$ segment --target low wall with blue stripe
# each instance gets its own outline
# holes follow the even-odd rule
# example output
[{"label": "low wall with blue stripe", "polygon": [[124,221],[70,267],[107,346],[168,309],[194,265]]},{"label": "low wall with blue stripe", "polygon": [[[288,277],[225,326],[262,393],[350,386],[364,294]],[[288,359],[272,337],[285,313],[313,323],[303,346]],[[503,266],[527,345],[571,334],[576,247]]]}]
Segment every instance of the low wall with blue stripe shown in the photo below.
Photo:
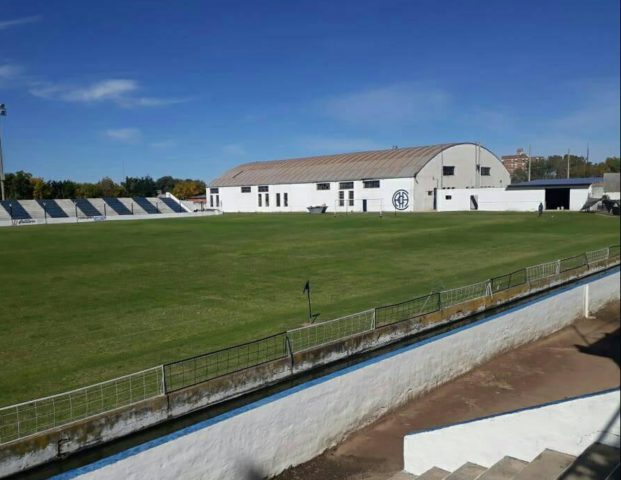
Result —
[{"label": "low wall with blue stripe", "polygon": [[348,434],[401,404],[460,375],[500,353],[554,332],[570,324],[577,318],[610,302],[619,300],[619,267],[601,274],[587,278],[473,323],[412,345],[401,348],[290,389],[214,418],[201,422],[60,475],[54,478],[115,479],[157,478],[161,479],[198,478],[218,480],[262,478],[280,473],[289,466],[307,461],[340,441]]}]

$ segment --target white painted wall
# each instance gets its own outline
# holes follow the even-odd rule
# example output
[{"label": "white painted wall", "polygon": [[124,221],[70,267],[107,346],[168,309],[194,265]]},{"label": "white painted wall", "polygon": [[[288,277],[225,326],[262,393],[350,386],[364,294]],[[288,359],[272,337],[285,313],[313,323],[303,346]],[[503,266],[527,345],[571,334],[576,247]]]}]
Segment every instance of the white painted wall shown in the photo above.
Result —
[{"label": "white painted wall", "polygon": [[[584,311],[584,284],[578,284],[566,290],[556,291],[534,301],[426,341],[394,351],[296,387],[215,418],[197,424],[66,474],[64,478],[107,479],[157,478],[161,479],[200,478],[215,480],[251,478],[248,473],[255,472],[257,479],[277,474],[289,466],[307,461],[341,440],[344,436],[406,401],[456,377],[502,352],[551,333],[569,324]],[[619,270],[595,281],[602,293],[590,293],[600,302],[619,298]]]},{"label": "white painted wall", "polygon": [[438,195],[438,211],[466,211],[470,210],[470,195],[476,196],[478,200],[479,210],[484,211],[537,211],[540,202],[545,204],[545,190],[506,190],[503,188],[484,188],[480,189],[449,189],[439,190]]},{"label": "white painted wall", "polygon": [[583,206],[587,200],[591,191],[591,188],[585,189],[570,189],[570,210],[575,211],[580,211]]},{"label": "white painted wall", "polygon": [[[434,188],[438,189],[447,188],[455,189],[466,188],[503,188],[510,184],[510,175],[499,159],[492,153],[483,147],[478,147],[472,144],[464,144],[448,148],[431,160],[416,176],[416,188],[415,199],[416,209],[420,211],[428,211],[433,210],[433,194]],[[442,176],[443,166],[455,166],[455,176]],[[490,167],[490,176],[482,176],[477,168],[477,163],[482,167]]]},{"label": "white painted wall", "polygon": [[596,441],[618,447],[620,430],[619,413],[620,400],[619,390],[530,409],[433,430],[407,435],[404,439],[404,468],[407,472],[418,475],[435,466],[452,472],[468,461],[489,468],[505,456],[509,456],[530,462],[546,448],[577,456]]},{"label": "white painted wall", "polygon": [[[328,213],[350,211],[359,212],[363,211],[362,200],[367,199],[367,211],[394,211],[393,198],[396,191],[405,189],[409,198],[408,207],[401,211],[429,211],[434,209],[434,189],[445,187],[463,188],[468,187],[504,187],[510,183],[510,175],[497,157],[485,148],[470,144],[461,144],[446,149],[427,163],[414,178],[380,178],[380,189],[364,189],[362,180],[354,181],[354,206],[349,205],[349,191],[345,191],[345,205],[339,205],[339,182],[317,182],[330,184],[330,190],[317,190],[317,183],[267,185],[269,190],[269,206],[265,206],[265,193],[262,193],[262,207],[258,202],[258,186],[251,186],[251,193],[241,193],[241,186],[231,187],[215,187],[218,192],[208,189],[208,201],[210,195],[219,195],[223,212],[306,212],[309,205],[328,205]],[[442,176],[443,166],[455,166],[455,174],[451,176]],[[477,166],[490,168],[490,176],[482,176]],[[288,193],[289,203],[286,207],[283,200],[284,193]],[[281,194],[281,206],[277,207],[276,194]]]}]

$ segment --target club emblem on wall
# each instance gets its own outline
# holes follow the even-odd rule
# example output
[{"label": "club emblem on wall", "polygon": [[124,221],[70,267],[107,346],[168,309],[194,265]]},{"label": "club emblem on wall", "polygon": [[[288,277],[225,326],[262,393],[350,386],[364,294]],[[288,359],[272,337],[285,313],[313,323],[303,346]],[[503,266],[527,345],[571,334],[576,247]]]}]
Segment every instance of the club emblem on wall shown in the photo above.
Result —
[{"label": "club emblem on wall", "polygon": [[409,193],[405,190],[401,189],[396,191],[393,195],[392,199],[392,203],[395,209],[400,210],[404,210],[408,208],[409,202]]}]

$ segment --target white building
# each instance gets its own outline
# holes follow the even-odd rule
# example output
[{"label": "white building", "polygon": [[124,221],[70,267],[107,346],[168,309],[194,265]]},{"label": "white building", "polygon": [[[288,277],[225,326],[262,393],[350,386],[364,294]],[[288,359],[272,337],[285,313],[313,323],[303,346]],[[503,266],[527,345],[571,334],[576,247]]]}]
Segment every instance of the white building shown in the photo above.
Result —
[{"label": "white building", "polygon": [[227,212],[301,212],[312,206],[326,206],[329,212],[400,211],[428,211],[436,209],[438,189],[506,187],[510,182],[510,175],[497,156],[487,149],[474,143],[455,143],[439,145],[333,155],[243,164],[231,169],[210,183],[208,190],[208,206]]}]

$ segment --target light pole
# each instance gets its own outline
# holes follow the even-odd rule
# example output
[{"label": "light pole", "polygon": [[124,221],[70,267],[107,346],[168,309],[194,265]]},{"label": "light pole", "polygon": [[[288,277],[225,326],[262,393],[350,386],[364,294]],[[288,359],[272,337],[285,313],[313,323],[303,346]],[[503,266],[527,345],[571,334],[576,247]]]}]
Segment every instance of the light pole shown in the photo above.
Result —
[{"label": "light pole", "polygon": [[[5,201],[5,188],[4,183],[5,179],[3,163],[2,147],[1,138],[1,128],[0,131],[0,200]],[[0,104],[0,117],[6,116],[7,114],[6,108],[5,104]]]}]

